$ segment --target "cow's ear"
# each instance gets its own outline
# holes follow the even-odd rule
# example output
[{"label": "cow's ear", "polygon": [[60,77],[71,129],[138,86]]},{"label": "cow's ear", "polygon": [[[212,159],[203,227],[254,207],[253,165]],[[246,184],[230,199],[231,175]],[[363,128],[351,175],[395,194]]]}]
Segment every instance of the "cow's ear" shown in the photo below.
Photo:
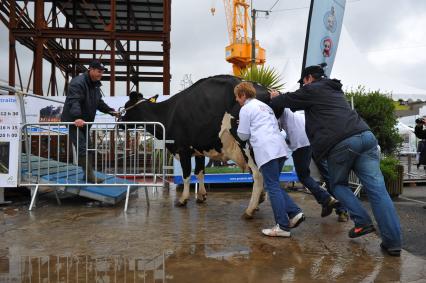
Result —
[{"label": "cow's ear", "polygon": [[149,101],[150,102],[155,103],[157,100],[159,96],[157,93],[156,95],[155,95],[148,99]]}]

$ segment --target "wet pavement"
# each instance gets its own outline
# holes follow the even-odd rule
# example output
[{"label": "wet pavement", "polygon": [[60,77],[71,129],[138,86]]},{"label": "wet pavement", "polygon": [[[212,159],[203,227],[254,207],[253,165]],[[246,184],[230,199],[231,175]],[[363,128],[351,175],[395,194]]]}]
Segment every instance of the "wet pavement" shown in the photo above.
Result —
[{"label": "wet pavement", "polygon": [[320,218],[320,208],[311,196],[302,192],[291,192],[291,196],[302,207],[308,219],[292,232],[292,238],[269,238],[261,234],[260,229],[274,225],[269,201],[265,202],[252,220],[243,220],[241,216],[248,203],[250,194],[247,190],[235,189],[220,191],[213,189],[209,191],[207,204],[198,205],[192,197],[187,208],[175,208],[176,189],[150,191],[150,204],[149,209],[142,189],[131,197],[128,213],[124,214],[122,205],[112,207],[75,199],[64,199],[61,207],[52,199],[41,198],[37,208],[29,213],[25,207],[9,207],[0,212],[0,282],[251,282],[426,282],[426,258],[404,250],[400,258],[389,257],[380,251],[378,235],[372,234],[356,239],[348,239],[347,232],[352,226],[351,222],[338,224],[336,215]]}]

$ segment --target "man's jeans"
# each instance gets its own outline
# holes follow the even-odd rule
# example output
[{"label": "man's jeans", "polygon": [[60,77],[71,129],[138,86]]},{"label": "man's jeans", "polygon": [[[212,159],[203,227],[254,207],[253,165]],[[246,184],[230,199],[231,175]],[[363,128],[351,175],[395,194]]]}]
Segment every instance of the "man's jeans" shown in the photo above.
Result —
[{"label": "man's jeans", "polygon": [[320,205],[326,205],[327,200],[330,198],[330,194],[326,190],[322,189],[318,183],[310,176],[310,171],[309,167],[312,159],[312,153],[311,146],[308,146],[296,149],[292,154],[294,164],[297,176],[300,182],[310,191]]},{"label": "man's jeans", "polygon": [[[319,161],[314,158],[313,158],[316,165],[326,185],[327,192],[335,198],[337,197],[334,194],[331,190],[330,185],[327,161],[323,159]],[[341,202],[339,202],[335,208],[335,211],[337,215],[341,214],[342,213],[347,213],[347,209],[345,208]]]},{"label": "man's jeans", "polygon": [[300,212],[301,210],[293,201],[288,195],[285,190],[280,187],[279,177],[286,158],[284,157],[280,158],[274,159],[264,164],[259,168],[263,176],[265,189],[268,193],[276,223],[279,224],[280,228],[284,230],[289,230],[289,218],[292,218]]},{"label": "man's jeans", "polygon": [[352,169],[360,180],[363,187],[366,191],[376,220],[379,228],[383,243],[387,248],[401,248],[401,231],[399,219],[391,199],[386,189],[383,176],[380,170],[380,164],[376,138],[371,131],[366,131],[359,134],[354,135],[340,142],[330,150],[327,159],[327,163],[329,171],[331,187],[338,200],[349,210],[350,216],[354,222],[355,226],[359,226],[372,224],[372,220],[361,204],[360,200],[354,195],[348,184],[349,173]]}]

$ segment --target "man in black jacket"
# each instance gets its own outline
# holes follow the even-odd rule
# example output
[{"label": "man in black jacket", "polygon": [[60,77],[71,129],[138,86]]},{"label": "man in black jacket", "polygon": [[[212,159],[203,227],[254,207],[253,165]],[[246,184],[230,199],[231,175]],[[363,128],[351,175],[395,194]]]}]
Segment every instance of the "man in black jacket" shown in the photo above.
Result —
[{"label": "man in black jacket", "polygon": [[[426,163],[426,145],[425,147],[426,142],[424,141],[426,138],[426,129],[425,131],[424,126],[426,123],[426,118],[424,117],[422,118],[418,118],[415,120],[416,124],[415,129],[415,134],[418,139],[422,139],[419,142],[417,151],[420,152],[417,167],[418,169],[421,165],[425,165]],[[422,207],[426,210],[426,205]]]},{"label": "man in black jacket", "polygon": [[61,118],[62,122],[75,122],[69,128],[69,132],[70,138],[78,153],[78,163],[83,169],[85,175],[84,179],[91,183],[100,183],[104,180],[96,177],[93,170],[92,161],[92,157],[87,154],[86,149],[86,142],[91,148],[91,143],[88,137],[91,125],[85,123],[94,121],[97,110],[115,116],[119,114],[112,108],[103,101],[100,86],[102,85],[100,81],[105,70],[107,70],[101,62],[97,61],[93,61],[89,66],[89,70],[72,79],[70,83]]},{"label": "man in black jacket", "polygon": [[399,256],[401,248],[401,232],[399,218],[387,192],[379,164],[379,156],[376,139],[366,123],[362,119],[355,110],[351,109],[344,95],[340,81],[327,79],[321,66],[316,65],[305,68],[302,73],[302,79],[298,82],[303,82],[303,86],[295,92],[282,94],[271,93],[272,99],[271,104],[272,108],[281,107],[289,107],[292,111],[304,110],[306,119],[305,128],[315,156],[319,159],[326,159],[328,165],[331,189],[339,201],[349,210],[350,216],[356,226],[349,231],[349,237],[354,238],[376,231],[372,220],[348,185],[349,174],[352,169],[360,180],[367,193],[376,220],[378,224],[382,240],[381,247],[390,255]]},{"label": "man in black jacket", "polygon": [[425,122],[425,118],[418,118],[414,121],[416,122],[415,130],[414,132],[417,138],[422,140],[418,142],[417,152],[419,152],[419,156],[417,166],[418,169],[421,165],[426,165],[426,140],[425,142],[426,136],[426,131],[424,128]]}]

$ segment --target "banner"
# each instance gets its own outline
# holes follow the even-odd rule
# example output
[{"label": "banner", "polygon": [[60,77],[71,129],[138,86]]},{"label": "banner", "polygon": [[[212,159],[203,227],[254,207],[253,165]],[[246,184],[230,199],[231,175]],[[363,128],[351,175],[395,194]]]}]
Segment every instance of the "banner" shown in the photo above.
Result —
[{"label": "banner", "polygon": [[21,120],[19,103],[16,97],[11,95],[1,95],[0,98],[0,187],[17,187],[18,171],[19,149],[19,138],[20,124]]},{"label": "banner", "polygon": [[[218,161],[213,161],[206,157],[205,164],[205,178],[204,180],[206,184],[213,184],[218,183],[222,184],[227,183],[252,183],[253,179],[251,173],[243,172],[232,160],[225,163]],[[298,180],[295,170],[292,158],[291,157],[285,162],[280,175],[280,182],[297,182]],[[182,169],[179,161],[174,158],[173,163],[174,171],[173,169],[174,178],[173,180],[175,184],[183,184]],[[199,182],[193,172],[195,165],[195,159],[191,158],[191,169],[192,167],[190,183],[194,183]]]},{"label": "banner", "polygon": [[346,1],[347,0],[311,0],[307,31],[305,41],[305,46],[302,70],[306,67],[323,63],[328,64],[324,71],[328,77],[330,76],[337,50],[343,19]]}]

